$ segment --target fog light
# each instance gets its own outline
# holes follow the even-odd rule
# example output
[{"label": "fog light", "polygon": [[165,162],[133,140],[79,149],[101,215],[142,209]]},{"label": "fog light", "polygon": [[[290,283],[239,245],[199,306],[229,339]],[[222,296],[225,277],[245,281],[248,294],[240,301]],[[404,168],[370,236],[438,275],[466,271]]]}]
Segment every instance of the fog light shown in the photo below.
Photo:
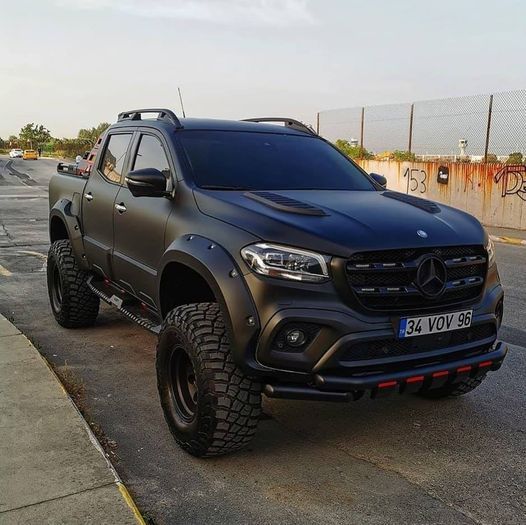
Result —
[{"label": "fog light", "polygon": [[299,347],[303,345],[306,341],[306,337],[305,333],[301,330],[297,329],[294,329],[287,332],[286,337],[287,344],[292,347]]}]

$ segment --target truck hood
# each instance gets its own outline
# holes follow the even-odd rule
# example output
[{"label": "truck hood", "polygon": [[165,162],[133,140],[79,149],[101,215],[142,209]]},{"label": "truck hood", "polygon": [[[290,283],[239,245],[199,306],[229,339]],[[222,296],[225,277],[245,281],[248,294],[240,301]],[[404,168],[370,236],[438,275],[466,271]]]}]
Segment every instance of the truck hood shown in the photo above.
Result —
[{"label": "truck hood", "polygon": [[[348,257],[352,252],[384,249],[432,247],[454,245],[482,245],[485,240],[485,232],[479,221],[469,214],[442,204],[429,211],[430,202],[422,199],[412,202],[405,201],[405,196],[386,191],[372,191],[294,190],[269,192],[272,198],[298,201],[306,210],[301,211],[301,206],[292,207],[293,213],[262,199],[254,199],[254,193],[239,191],[224,191],[195,189],[196,203],[203,213],[243,229],[265,241],[310,249],[323,253]],[[426,234],[417,234],[420,229]],[[255,192],[256,196],[264,192]]]}]

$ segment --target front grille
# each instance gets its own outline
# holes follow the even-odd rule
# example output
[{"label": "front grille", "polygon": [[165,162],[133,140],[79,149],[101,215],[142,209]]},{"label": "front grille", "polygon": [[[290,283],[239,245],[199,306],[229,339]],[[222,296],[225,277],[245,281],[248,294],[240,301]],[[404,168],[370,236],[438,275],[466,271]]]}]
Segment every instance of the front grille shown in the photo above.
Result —
[{"label": "front grille", "polygon": [[[482,246],[461,246],[418,249],[389,250],[357,253],[349,258],[346,265],[347,279],[353,294],[359,305],[368,310],[394,312],[423,310],[475,301],[482,291],[487,269],[487,258],[485,250]],[[437,297],[429,297],[419,287],[415,281],[420,263],[430,256],[436,256],[446,266],[446,284],[443,293]]]},{"label": "front grille", "polygon": [[449,332],[412,337],[404,339],[383,339],[357,343],[349,348],[341,358],[342,361],[351,361],[374,360],[423,353],[473,342],[480,341],[490,338],[496,338],[496,329],[494,324],[487,323]]}]

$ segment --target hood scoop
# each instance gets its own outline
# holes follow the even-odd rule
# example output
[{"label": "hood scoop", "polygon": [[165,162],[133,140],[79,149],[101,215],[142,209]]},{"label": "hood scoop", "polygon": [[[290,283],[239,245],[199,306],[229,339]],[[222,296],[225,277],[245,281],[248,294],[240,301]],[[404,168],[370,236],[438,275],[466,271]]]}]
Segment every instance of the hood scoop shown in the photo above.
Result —
[{"label": "hood scoop", "polygon": [[438,213],[442,210],[436,203],[408,194],[401,193],[392,191],[384,191],[383,196],[397,200],[411,205],[421,209],[430,213]]},{"label": "hood scoop", "polygon": [[244,196],[261,203],[269,207],[285,212],[305,215],[318,216],[324,216],[328,215],[325,211],[312,205],[286,196],[271,192],[263,191],[246,192]]}]

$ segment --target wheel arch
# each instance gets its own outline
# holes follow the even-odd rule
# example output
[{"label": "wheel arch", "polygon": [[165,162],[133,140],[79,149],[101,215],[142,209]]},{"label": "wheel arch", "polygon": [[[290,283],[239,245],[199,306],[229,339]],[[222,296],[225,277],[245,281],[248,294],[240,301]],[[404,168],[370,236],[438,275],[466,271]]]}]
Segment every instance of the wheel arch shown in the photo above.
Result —
[{"label": "wheel arch", "polygon": [[84,248],[80,223],[78,215],[74,213],[75,206],[73,202],[67,199],[61,199],[51,207],[49,217],[49,234],[50,242],[52,243],[58,240],[69,239],[72,246],[73,253],[81,269],[88,269],[88,265],[84,255]]},{"label": "wheel arch", "polygon": [[[224,248],[207,238],[196,235],[187,235],[174,241],[167,249],[161,261],[157,290],[157,304],[163,320],[172,303],[177,306],[188,303],[181,301],[198,302],[217,302],[227,328],[235,361],[242,366],[253,361],[255,337],[260,328],[258,315],[250,293],[236,263]],[[185,278],[189,279],[179,291],[179,297],[170,298],[171,294],[177,294],[178,290],[173,284],[181,283]],[[173,277],[177,271],[183,271],[183,277]],[[195,296],[190,292],[195,290]]]}]

